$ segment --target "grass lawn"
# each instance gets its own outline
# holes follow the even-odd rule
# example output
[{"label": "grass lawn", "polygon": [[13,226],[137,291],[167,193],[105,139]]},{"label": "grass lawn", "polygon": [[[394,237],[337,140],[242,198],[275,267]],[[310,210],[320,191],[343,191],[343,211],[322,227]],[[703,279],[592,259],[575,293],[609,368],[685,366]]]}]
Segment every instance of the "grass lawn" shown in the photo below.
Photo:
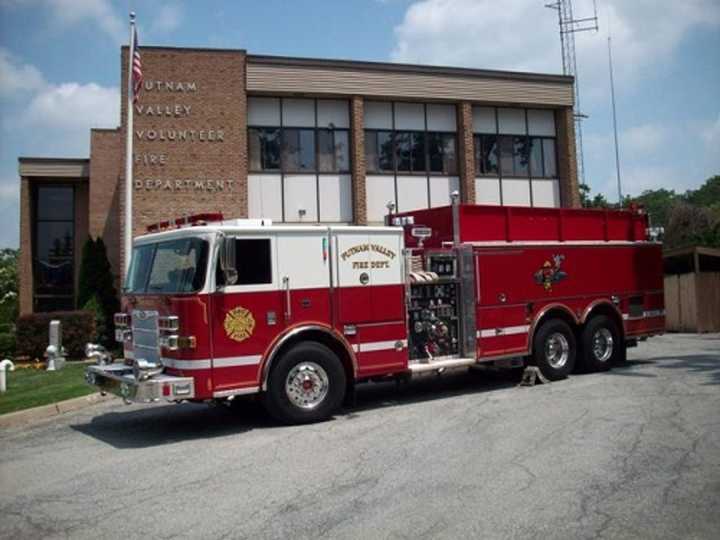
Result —
[{"label": "grass lawn", "polygon": [[6,372],[7,392],[0,395],[0,414],[7,413],[60,401],[97,392],[95,388],[86,383],[83,375],[86,364],[67,362],[61,371],[48,372],[41,369],[18,369]]}]

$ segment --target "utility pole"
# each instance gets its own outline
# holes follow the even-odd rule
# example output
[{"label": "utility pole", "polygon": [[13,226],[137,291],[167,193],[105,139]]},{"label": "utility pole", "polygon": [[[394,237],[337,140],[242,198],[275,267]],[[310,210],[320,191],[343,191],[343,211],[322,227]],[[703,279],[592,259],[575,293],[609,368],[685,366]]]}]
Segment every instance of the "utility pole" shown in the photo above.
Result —
[{"label": "utility pole", "polygon": [[613,65],[612,59],[611,38],[612,37],[608,36],[608,55],[609,61],[610,83],[611,92],[612,110],[614,137],[616,168],[616,173],[618,193],[618,206],[622,207],[623,203],[623,199],[621,179],[618,136],[617,126],[616,107],[614,86]]}]

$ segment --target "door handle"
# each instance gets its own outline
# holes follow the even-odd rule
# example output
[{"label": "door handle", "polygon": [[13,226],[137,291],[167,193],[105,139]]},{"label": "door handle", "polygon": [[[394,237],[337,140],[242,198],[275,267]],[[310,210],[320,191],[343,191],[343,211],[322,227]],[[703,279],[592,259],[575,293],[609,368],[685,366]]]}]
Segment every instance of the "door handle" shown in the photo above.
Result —
[{"label": "door handle", "polygon": [[283,284],[285,291],[285,319],[288,323],[291,319],[291,300],[289,280],[289,276],[284,276],[282,282],[283,280]]}]

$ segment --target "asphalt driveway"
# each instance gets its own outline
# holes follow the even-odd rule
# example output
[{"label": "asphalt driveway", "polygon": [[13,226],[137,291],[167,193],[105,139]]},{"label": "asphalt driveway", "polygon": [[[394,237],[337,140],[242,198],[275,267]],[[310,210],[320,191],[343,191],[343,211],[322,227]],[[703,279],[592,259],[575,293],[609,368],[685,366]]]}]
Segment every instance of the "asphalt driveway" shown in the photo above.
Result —
[{"label": "asphalt driveway", "polygon": [[630,352],[628,365],[604,374],[580,375],[563,382],[518,389],[518,373],[455,374],[413,383],[399,392],[392,383],[361,386],[357,407],[344,411],[332,421],[310,426],[282,427],[272,422],[257,405],[249,403],[238,411],[195,405],[125,406],[114,400],[31,427],[0,432],[0,536],[4,538],[424,538],[717,538],[720,530],[720,334],[700,336],[670,335],[648,341]]}]

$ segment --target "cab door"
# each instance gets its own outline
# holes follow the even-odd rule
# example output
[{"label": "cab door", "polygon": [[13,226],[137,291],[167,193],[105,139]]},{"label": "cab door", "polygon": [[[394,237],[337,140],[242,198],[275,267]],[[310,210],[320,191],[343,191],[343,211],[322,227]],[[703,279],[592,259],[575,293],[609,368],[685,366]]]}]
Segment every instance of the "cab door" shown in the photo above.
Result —
[{"label": "cab door", "polygon": [[286,326],[283,310],[283,292],[278,273],[277,255],[278,243],[276,234],[253,234],[232,236],[236,244],[236,266],[239,278],[235,284],[225,286],[221,272],[216,270],[216,289],[210,296],[210,320],[212,352],[212,375],[214,392],[241,388],[258,386],[262,356],[272,341]]}]

